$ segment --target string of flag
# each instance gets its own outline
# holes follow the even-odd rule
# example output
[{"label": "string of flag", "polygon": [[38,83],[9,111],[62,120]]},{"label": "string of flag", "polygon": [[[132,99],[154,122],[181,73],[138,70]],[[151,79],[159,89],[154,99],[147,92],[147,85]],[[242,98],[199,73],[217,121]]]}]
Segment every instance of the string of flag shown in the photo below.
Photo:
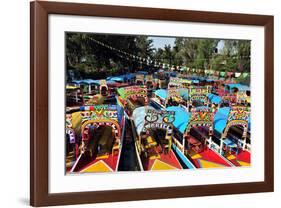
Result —
[{"label": "string of flag", "polygon": [[[235,77],[239,77],[241,76],[246,77],[250,74],[247,72],[243,72],[245,73],[239,72],[234,71],[236,70],[230,70],[230,72],[224,72],[211,69],[196,69],[191,67],[181,66],[170,65],[169,63],[162,62],[163,59],[153,59],[153,60],[149,57],[144,58],[134,54],[125,51],[114,47],[105,43],[102,42],[91,37],[90,39],[94,42],[100,45],[116,52],[117,52],[116,55],[123,59],[130,60],[137,62],[140,64],[153,65],[156,67],[171,68],[172,70],[176,69],[184,72],[191,73],[205,73],[205,75],[209,75],[220,76],[224,77],[225,76],[231,76],[235,75]],[[251,57],[247,56],[241,56],[238,58],[243,59],[248,59]],[[209,60],[203,58],[199,60]],[[229,59],[234,59],[230,57],[229,57]],[[195,59],[198,60],[200,59]]]},{"label": "string of flag", "polygon": [[235,76],[236,78],[241,77],[241,76],[245,78],[251,74],[248,72],[241,72],[233,71],[235,70],[224,72],[226,71],[220,71],[208,69],[207,70],[203,69],[198,69],[186,67],[183,67],[179,70],[188,73],[198,73],[196,74],[204,73],[205,76],[215,76],[226,77],[230,77]]},{"label": "string of flag", "polygon": [[155,60],[153,60],[149,57],[146,58],[130,53],[127,52],[116,48],[104,43],[93,38],[90,38],[92,41],[98,44],[111,50],[116,51],[118,56],[121,58],[127,59],[128,60],[132,59],[137,62],[141,64],[145,64],[149,65],[153,64],[156,65],[160,65],[158,66],[165,64],[163,65],[167,65],[167,64],[159,62],[158,64]]}]

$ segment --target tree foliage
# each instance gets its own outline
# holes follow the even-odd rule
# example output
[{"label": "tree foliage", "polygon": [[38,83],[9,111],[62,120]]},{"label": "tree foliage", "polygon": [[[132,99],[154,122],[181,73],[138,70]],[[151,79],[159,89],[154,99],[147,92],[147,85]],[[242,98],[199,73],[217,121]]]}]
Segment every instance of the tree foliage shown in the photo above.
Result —
[{"label": "tree foliage", "polygon": [[[250,41],[246,40],[223,40],[209,39],[187,38],[175,38],[174,45],[167,45],[163,48],[153,48],[153,41],[147,36],[117,35],[82,33],[66,33],[66,58],[67,68],[75,68],[85,77],[94,75],[98,77],[103,75],[106,71],[107,75],[113,75],[118,73],[133,72],[147,67],[151,69],[156,65],[163,63],[176,66],[185,66],[193,68],[208,69],[212,69],[220,71],[231,71],[250,72]],[[98,43],[103,43],[111,47],[127,53],[125,54],[104,46]],[[127,54],[134,54],[136,57],[130,56]],[[142,57],[141,59],[137,57]]]}]

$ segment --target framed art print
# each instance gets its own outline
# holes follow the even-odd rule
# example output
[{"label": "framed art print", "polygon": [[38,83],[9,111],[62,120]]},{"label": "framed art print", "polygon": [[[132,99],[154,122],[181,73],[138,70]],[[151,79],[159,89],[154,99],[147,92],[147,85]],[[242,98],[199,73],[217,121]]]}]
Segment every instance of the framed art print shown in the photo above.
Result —
[{"label": "framed art print", "polygon": [[36,1],[31,3],[31,177],[31,205],[38,206],[104,202],[245,193],[273,191],[273,16],[163,9]]}]

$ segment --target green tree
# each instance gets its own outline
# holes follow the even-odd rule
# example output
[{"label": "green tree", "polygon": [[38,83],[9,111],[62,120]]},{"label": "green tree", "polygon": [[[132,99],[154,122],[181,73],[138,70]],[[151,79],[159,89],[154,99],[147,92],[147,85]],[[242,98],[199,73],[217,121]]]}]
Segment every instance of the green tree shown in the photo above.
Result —
[{"label": "green tree", "polygon": [[166,45],[164,46],[163,55],[164,62],[169,64],[171,66],[173,62],[174,58],[172,50],[170,43],[169,45]]},{"label": "green tree", "polygon": [[94,76],[98,77],[102,76],[102,72],[121,73],[130,72],[141,67],[140,61],[144,61],[138,59],[136,55],[146,58],[153,56],[152,40],[149,40],[147,36],[139,36],[117,35],[107,35],[84,33],[66,33],[66,61],[68,68],[75,68],[83,74],[83,77],[90,77]]},{"label": "green tree", "polygon": [[229,70],[231,71],[236,70],[234,71],[249,72],[250,70],[250,41],[246,40],[224,40],[224,46],[222,50],[222,54],[224,57],[226,63],[225,63],[224,67],[226,71]]},{"label": "green tree", "polygon": [[197,58],[195,61],[196,66],[197,68],[206,69],[211,68],[210,63],[210,61],[213,57],[216,51],[217,46],[219,41],[215,39],[200,39],[198,43]]}]

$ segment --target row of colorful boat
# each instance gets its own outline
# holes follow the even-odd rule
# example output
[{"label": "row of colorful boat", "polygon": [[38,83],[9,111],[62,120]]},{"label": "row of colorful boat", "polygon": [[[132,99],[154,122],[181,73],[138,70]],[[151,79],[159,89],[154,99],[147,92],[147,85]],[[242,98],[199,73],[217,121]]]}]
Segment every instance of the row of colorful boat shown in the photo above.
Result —
[{"label": "row of colorful boat", "polygon": [[[180,169],[213,168],[237,166],[250,166],[250,117],[249,96],[242,90],[235,93],[225,90],[222,95],[212,93],[212,85],[199,86],[189,85],[181,78],[170,78],[167,89],[155,90],[150,98],[148,94],[147,85],[135,85],[118,88],[116,95],[116,105],[92,105],[68,108],[67,121],[67,144],[68,148],[67,171],[72,173],[79,172],[101,172],[122,170],[121,164],[129,157],[121,157],[124,152],[124,143],[129,139],[136,159],[128,159],[127,163],[136,163],[130,167],[134,170],[157,170]],[[232,86],[238,87],[243,85],[236,84]]]}]

